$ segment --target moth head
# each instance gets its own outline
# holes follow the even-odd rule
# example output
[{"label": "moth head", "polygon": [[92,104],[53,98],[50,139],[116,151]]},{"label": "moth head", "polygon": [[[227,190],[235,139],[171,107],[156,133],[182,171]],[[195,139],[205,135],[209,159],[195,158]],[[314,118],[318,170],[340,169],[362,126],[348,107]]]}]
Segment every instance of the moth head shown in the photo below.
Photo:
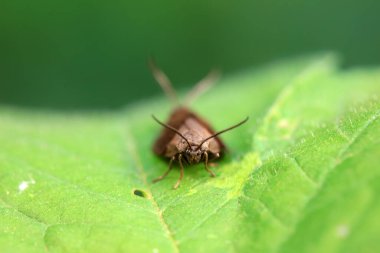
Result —
[{"label": "moth head", "polygon": [[187,161],[191,164],[195,164],[200,162],[202,158],[203,151],[197,147],[199,146],[197,145],[192,145],[187,148],[184,155],[185,155]]}]

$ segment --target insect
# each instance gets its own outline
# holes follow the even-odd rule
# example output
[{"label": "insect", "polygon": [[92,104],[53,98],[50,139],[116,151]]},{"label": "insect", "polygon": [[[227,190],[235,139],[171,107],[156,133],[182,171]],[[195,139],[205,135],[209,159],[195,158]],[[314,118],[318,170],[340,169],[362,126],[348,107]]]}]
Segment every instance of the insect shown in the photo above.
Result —
[{"label": "insect", "polygon": [[219,135],[235,128],[245,123],[248,119],[248,117],[242,121],[223,130],[216,132],[213,129],[206,121],[189,109],[187,105],[203,92],[208,89],[211,85],[219,76],[218,72],[214,70],[210,72],[207,76],[197,83],[184,100],[184,104],[180,105],[179,101],[170,81],[164,72],[157,67],[153,60],[149,60],[149,65],[155,79],[170,99],[176,104],[166,124],[162,122],[152,115],[153,119],[159,124],[164,127],[160,135],[153,145],[153,150],[156,155],[170,159],[167,171],[159,177],[152,181],[157,182],[165,178],[172,169],[174,162],[178,162],[180,167],[180,176],[173,188],[176,189],[178,188],[184,175],[184,163],[189,165],[204,162],[205,170],[214,178],[215,174],[209,167],[209,161],[219,158],[227,148],[219,137]]}]

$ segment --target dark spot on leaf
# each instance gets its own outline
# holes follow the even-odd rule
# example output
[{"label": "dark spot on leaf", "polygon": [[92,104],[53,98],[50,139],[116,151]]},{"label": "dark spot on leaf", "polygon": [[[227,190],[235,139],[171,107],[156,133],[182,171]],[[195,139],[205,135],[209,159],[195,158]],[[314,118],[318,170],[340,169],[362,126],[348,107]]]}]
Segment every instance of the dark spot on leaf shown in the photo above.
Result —
[{"label": "dark spot on leaf", "polygon": [[145,198],[148,198],[148,194],[142,190],[136,189],[134,189],[133,192],[134,195]]}]

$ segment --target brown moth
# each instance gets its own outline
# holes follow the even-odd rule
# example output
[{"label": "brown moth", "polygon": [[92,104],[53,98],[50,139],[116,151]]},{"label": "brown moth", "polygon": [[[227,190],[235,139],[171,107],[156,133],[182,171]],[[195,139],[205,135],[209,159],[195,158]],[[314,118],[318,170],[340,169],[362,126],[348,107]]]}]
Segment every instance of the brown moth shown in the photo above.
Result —
[{"label": "brown moth", "polygon": [[175,92],[169,79],[155,64],[151,59],[149,63],[153,76],[171,100],[175,103],[176,107],[172,112],[166,124],[162,122],[152,115],[153,119],[158,123],[164,127],[160,135],[153,145],[153,150],[156,155],[170,159],[168,170],[161,176],[152,181],[155,182],[162,180],[168,175],[172,168],[173,162],[177,161],[180,166],[180,176],[173,188],[175,189],[179,186],[184,174],[184,168],[183,163],[192,164],[196,164],[203,161],[206,171],[213,177],[215,177],[214,172],[209,169],[209,161],[218,158],[226,150],[226,146],[218,136],[223,133],[233,129],[245,123],[248,119],[248,117],[237,124],[216,133],[207,122],[192,111],[186,106],[199,95],[205,91],[218,78],[218,72],[212,71],[193,88],[186,98],[184,105],[180,105]]}]

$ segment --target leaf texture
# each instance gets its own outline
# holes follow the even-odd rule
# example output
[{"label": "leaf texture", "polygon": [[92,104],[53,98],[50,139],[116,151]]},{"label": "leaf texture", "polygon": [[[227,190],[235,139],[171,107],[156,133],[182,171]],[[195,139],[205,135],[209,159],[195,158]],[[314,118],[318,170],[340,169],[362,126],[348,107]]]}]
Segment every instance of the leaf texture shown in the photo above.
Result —
[{"label": "leaf texture", "polygon": [[151,145],[161,128],[148,116],[153,113],[164,119],[170,109],[168,102],[160,98],[144,101],[114,113],[69,113],[29,110],[3,107],[0,112],[0,252],[273,252],[378,252],[379,248],[376,240],[380,234],[379,167],[377,163],[380,156],[380,103],[376,97],[380,92],[380,69],[364,69],[338,70],[335,55],[324,55],[278,62],[259,69],[247,71],[224,79],[210,92],[198,99],[192,108],[209,120],[216,129],[222,129],[249,115],[251,119],[247,124],[223,136],[231,152],[214,168],[217,178],[209,178],[202,165],[186,168],[184,179],[179,190],[171,190],[180,172],[176,169],[162,182],[152,185],[151,180],[162,174],[167,168],[167,162],[155,156],[151,151]]}]

